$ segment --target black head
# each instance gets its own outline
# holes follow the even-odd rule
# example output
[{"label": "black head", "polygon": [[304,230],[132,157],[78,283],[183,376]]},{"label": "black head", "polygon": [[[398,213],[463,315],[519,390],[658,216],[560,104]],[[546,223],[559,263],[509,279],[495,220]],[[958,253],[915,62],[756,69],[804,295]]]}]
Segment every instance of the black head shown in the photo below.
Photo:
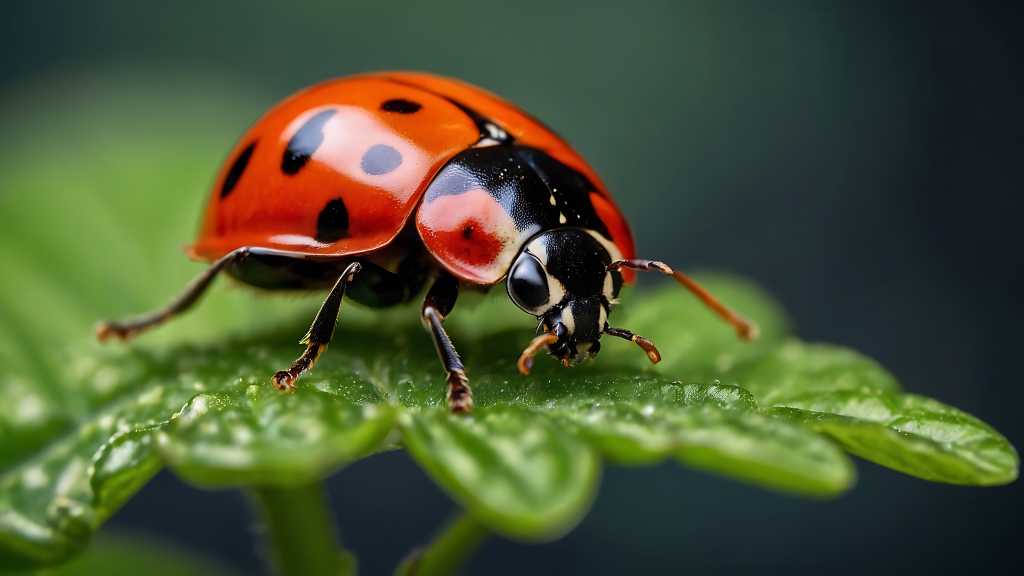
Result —
[{"label": "black head", "polygon": [[608,266],[614,260],[609,250],[614,250],[610,243],[590,231],[573,228],[562,228],[538,234],[526,244],[509,270],[507,285],[509,296],[517,306],[541,320],[537,332],[554,334],[547,344],[551,353],[567,362],[576,358],[581,353],[596,354],[599,348],[599,339],[606,326],[608,315],[622,285],[622,275],[617,271],[609,271]]}]

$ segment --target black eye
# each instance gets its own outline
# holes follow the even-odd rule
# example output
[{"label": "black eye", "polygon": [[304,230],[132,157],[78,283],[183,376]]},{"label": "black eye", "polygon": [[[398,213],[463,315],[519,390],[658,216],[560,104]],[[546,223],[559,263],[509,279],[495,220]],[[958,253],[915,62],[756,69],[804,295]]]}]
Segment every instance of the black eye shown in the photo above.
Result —
[{"label": "black eye", "polygon": [[525,253],[519,257],[511,270],[507,284],[510,297],[520,307],[528,311],[535,311],[546,306],[549,298],[549,290],[545,271],[540,263],[533,255]]}]

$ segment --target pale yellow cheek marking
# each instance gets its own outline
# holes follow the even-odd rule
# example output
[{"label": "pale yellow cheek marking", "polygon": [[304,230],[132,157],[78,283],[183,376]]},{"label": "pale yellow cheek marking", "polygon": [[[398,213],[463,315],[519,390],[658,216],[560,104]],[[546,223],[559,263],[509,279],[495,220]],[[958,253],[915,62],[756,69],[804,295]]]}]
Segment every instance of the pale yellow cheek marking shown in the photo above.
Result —
[{"label": "pale yellow cheek marking", "polygon": [[565,289],[563,284],[558,279],[548,275],[549,293],[549,298],[545,312],[551,307],[560,303],[565,296]]},{"label": "pale yellow cheek marking", "polygon": [[562,310],[561,314],[560,319],[562,323],[566,328],[569,335],[573,334],[575,330],[575,320],[570,308],[568,306]]}]

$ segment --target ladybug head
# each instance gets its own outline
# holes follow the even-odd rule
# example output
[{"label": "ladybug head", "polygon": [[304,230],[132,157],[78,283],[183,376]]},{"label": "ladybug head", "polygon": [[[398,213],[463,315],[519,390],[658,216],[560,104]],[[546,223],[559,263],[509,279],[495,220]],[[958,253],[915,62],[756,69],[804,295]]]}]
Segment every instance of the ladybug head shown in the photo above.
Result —
[{"label": "ladybug head", "polygon": [[538,336],[524,354],[525,370],[529,369],[530,357],[545,346],[566,365],[581,355],[594,356],[600,348],[599,339],[608,327],[607,317],[622,285],[622,275],[616,270],[608,270],[613,258],[605,247],[591,232],[574,228],[561,228],[540,233],[529,241],[519,254],[509,270],[507,281],[508,294],[516,305],[539,319]]}]

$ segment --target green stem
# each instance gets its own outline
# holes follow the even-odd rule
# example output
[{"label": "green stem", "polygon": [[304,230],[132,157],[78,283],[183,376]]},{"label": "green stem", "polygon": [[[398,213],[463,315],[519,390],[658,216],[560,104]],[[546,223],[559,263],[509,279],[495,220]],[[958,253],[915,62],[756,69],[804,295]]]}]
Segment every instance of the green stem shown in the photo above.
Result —
[{"label": "green stem", "polygon": [[251,492],[264,521],[270,552],[276,572],[282,576],[333,576],[355,574],[355,557],[340,547],[336,530],[324,489],[320,482],[307,485],[291,487],[266,487],[252,488]]},{"label": "green stem", "polygon": [[462,512],[443,529],[426,547],[415,551],[399,565],[396,571],[397,575],[405,576],[424,575],[455,575],[489,535],[489,531],[471,516]]}]

